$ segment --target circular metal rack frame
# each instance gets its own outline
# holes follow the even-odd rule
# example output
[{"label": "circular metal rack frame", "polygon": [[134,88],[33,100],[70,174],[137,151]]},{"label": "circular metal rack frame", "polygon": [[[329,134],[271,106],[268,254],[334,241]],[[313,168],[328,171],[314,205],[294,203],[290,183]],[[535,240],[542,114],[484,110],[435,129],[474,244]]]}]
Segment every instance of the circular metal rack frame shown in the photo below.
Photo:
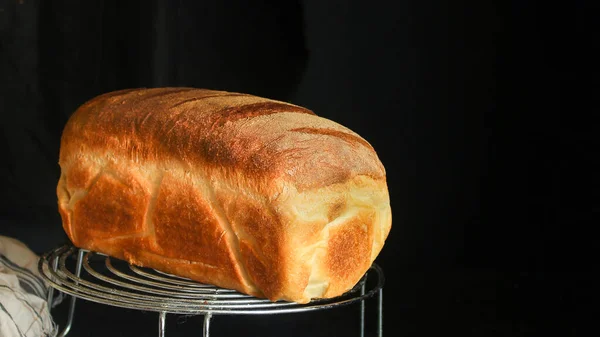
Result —
[{"label": "circular metal rack frame", "polygon": [[[360,302],[360,337],[365,335],[365,300],[378,295],[377,314],[377,336],[382,337],[382,310],[384,275],[382,269],[374,263],[364,276],[353,289],[341,296],[330,299],[320,299],[304,304],[282,301],[275,302],[242,294],[236,291],[203,284],[187,279],[167,274],[153,269],[137,267],[99,253],[77,248],[71,245],[64,245],[46,253],[40,258],[38,269],[51,286],[48,295],[48,302],[52,303],[55,289],[71,296],[67,322],[58,336],[62,337],[68,334],[72,325],[77,298],[117,307],[159,312],[158,335],[165,336],[166,314],[204,315],[203,336],[210,337],[210,321],[213,315],[245,315],[294,313],[329,309]],[[367,287],[367,278],[375,275],[376,281],[373,286]],[[104,265],[89,263],[93,260],[104,260]],[[76,258],[76,263],[67,263],[68,258]],[[85,271],[82,276],[82,267]]]}]

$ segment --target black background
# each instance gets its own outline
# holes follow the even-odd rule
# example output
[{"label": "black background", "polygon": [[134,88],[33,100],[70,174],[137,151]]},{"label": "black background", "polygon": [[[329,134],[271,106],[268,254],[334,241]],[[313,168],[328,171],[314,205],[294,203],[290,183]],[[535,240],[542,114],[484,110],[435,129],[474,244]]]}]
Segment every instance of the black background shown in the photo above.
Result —
[{"label": "black background", "polygon": [[[191,86],[251,93],[302,105],[359,133],[374,146],[386,168],[394,218],[392,232],[377,262],[386,270],[385,329],[386,336],[426,336],[453,333],[477,336],[532,336],[551,331],[570,336],[591,334],[592,274],[599,266],[593,257],[597,241],[589,230],[598,211],[596,127],[588,117],[599,112],[598,4],[591,1],[550,2],[534,1],[402,1],[391,3],[368,1],[57,1],[0,1],[0,106],[2,117],[0,140],[0,216],[0,234],[19,238],[39,254],[65,242],[56,205],[55,186],[60,173],[57,163],[61,129],[71,113],[83,102],[106,91],[132,87]],[[213,335],[300,336],[353,336],[357,331],[355,307],[336,312],[280,317],[217,317]],[[72,334],[78,336],[125,335],[154,335],[156,316],[81,302]],[[167,328],[170,335],[200,334],[201,317],[190,317],[185,324],[172,317]],[[56,320],[64,322],[65,304],[56,310]],[[374,316],[369,316],[369,329],[373,328]]]}]

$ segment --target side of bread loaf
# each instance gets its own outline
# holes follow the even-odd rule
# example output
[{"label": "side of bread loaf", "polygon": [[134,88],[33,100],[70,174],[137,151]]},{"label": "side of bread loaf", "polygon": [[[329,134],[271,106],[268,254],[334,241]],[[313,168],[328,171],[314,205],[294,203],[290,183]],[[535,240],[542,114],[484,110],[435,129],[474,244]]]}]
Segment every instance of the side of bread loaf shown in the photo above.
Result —
[{"label": "side of bread loaf", "polygon": [[391,212],[384,168],[369,143],[352,131],[299,106],[244,94],[187,88],[157,88],[118,91],[99,96],[84,104],[72,115],[63,132],[59,161],[61,176],[57,186],[58,204],[65,232],[76,246],[104,253],[137,265],[145,266],[260,297],[304,303],[312,299],[338,296],[353,287],[378,255],[391,228]]}]

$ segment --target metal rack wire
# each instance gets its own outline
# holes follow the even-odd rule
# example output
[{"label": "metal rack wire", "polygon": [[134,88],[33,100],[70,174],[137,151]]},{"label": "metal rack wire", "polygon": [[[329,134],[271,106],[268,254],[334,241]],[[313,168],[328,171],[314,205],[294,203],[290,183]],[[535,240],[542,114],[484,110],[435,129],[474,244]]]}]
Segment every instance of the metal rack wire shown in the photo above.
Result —
[{"label": "metal rack wire", "polygon": [[[360,302],[360,336],[364,337],[365,329],[365,300],[377,295],[377,336],[383,337],[383,295],[384,275],[382,269],[374,264],[355,287],[343,295],[335,298],[314,300],[306,304],[300,304],[283,301],[274,302],[264,299],[260,299],[231,290],[203,284],[187,279],[167,274],[153,269],[137,267],[99,253],[76,248],[70,245],[64,245],[46,253],[40,258],[38,269],[51,286],[48,295],[48,302],[52,303],[55,289],[71,296],[67,323],[58,336],[63,337],[68,334],[72,326],[77,298],[112,306],[145,311],[153,311],[159,313],[158,335],[162,337],[166,335],[166,314],[204,315],[203,336],[210,337],[210,323],[213,315],[256,315],[294,313],[328,309]],[[377,281],[371,286],[367,287],[367,278],[372,275],[376,276]],[[104,260],[103,266],[94,265],[90,260]],[[68,265],[67,260],[76,256],[76,263]]]}]

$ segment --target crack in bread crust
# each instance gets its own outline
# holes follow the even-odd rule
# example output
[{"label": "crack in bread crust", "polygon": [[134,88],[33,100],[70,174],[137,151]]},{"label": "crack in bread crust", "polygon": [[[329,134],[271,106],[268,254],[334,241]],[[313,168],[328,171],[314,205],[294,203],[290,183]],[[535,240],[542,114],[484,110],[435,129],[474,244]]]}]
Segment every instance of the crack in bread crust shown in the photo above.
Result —
[{"label": "crack in bread crust", "polygon": [[163,255],[150,252],[144,250],[143,255],[152,256],[156,257],[169,262],[184,264],[203,266],[212,269],[220,269],[220,267],[210,264],[202,262],[179,258],[167,257]]},{"label": "crack in bread crust", "polygon": [[158,198],[159,190],[161,186],[164,175],[164,172],[161,170],[153,185],[152,190],[150,194],[151,198],[148,204],[145,215],[144,228],[144,235],[148,237],[152,246],[157,247],[155,228],[155,225],[152,219],[152,217],[156,204]]},{"label": "crack in bread crust", "polygon": [[225,230],[221,237],[225,237],[228,242],[232,252],[232,256],[234,259],[234,265],[238,266],[239,271],[244,283],[246,283],[250,288],[252,292],[257,292],[258,290],[256,286],[252,281],[246,268],[243,260],[241,254],[239,238],[221,205],[218,201],[216,197],[213,185],[209,180],[204,177],[202,180],[208,194],[206,198],[212,206],[215,212],[215,217],[219,223]]},{"label": "crack in bread crust", "polygon": [[118,236],[114,236],[107,238],[102,239],[98,239],[98,242],[101,243],[113,241],[118,240],[128,239],[137,238],[143,238],[147,236],[147,234],[145,233],[133,233],[135,234],[130,234]]},{"label": "crack in bread crust", "polygon": [[181,101],[172,105],[170,108],[175,108],[182,105],[207,99],[211,98],[224,97],[246,96],[249,96],[246,94],[235,93],[231,93],[229,94],[225,93],[223,94],[219,94],[209,95],[187,99]]}]

